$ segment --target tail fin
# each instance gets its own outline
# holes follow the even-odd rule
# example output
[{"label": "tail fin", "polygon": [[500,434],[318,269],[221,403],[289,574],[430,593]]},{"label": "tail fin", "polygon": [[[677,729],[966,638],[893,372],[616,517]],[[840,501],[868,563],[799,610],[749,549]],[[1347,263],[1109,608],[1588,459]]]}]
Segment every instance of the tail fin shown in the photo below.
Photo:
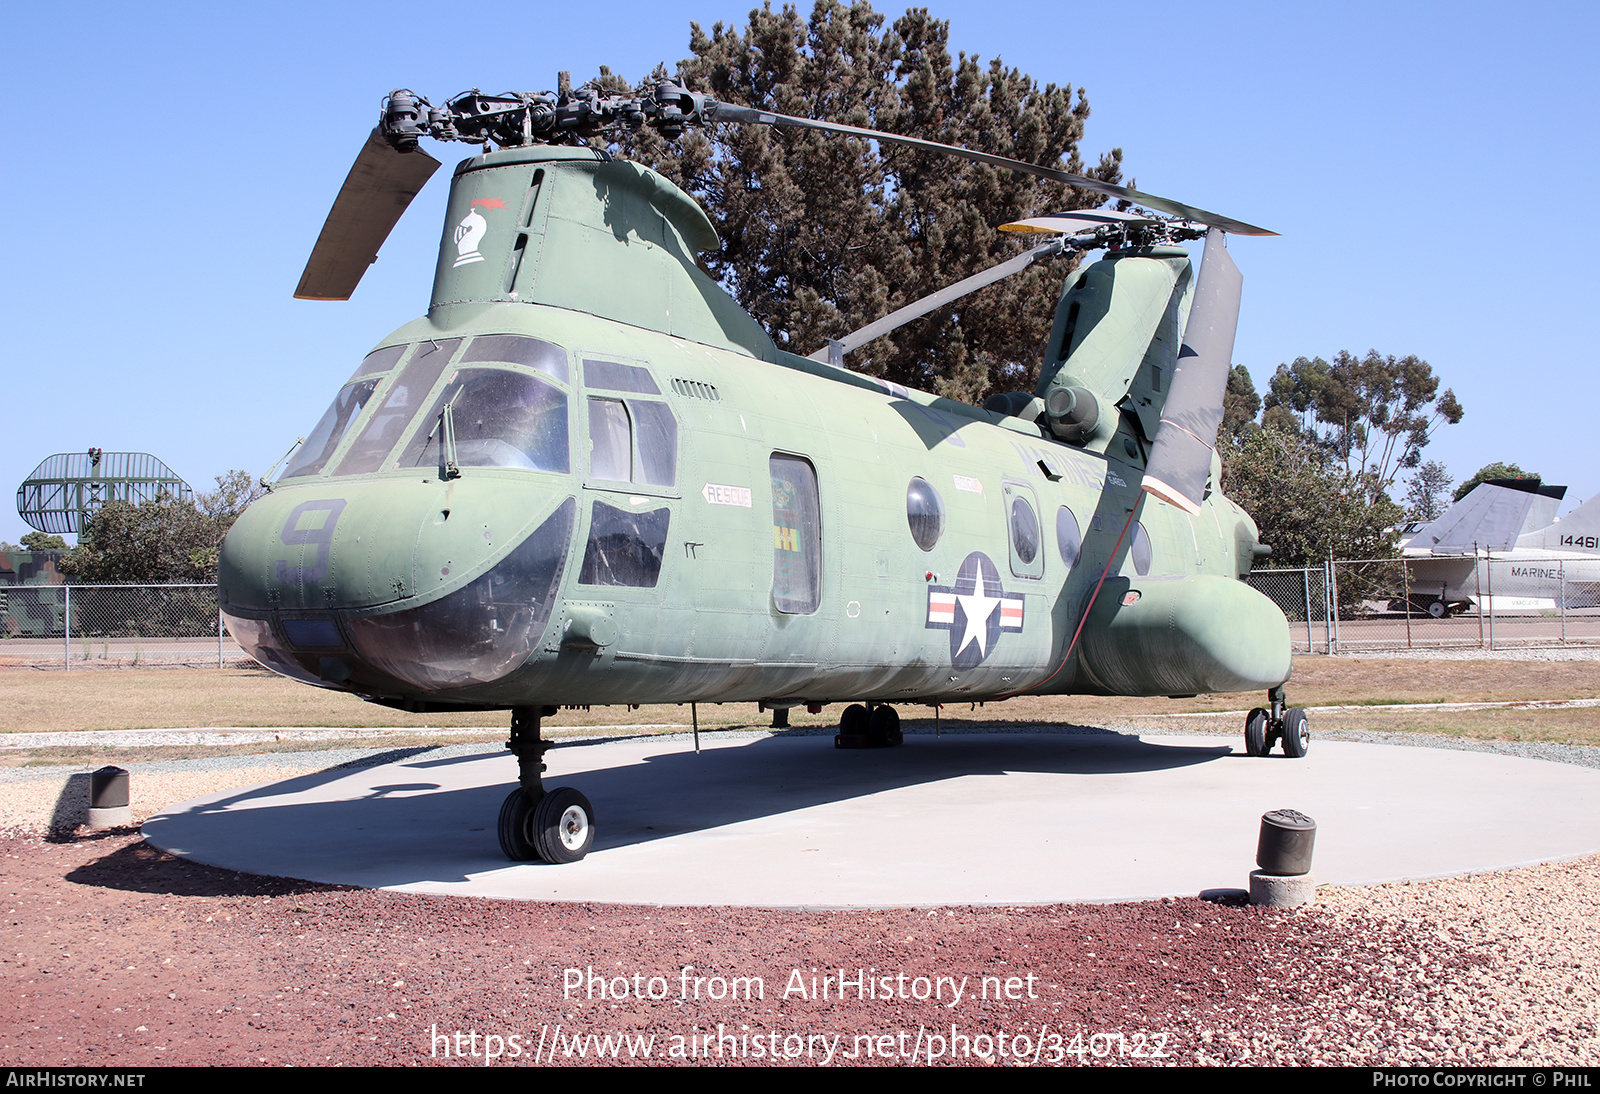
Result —
[{"label": "tail fin", "polygon": [[[1482,483],[1440,517],[1423,528],[1407,543],[1407,549],[1429,551],[1436,555],[1465,554],[1477,549],[1503,550],[1518,546],[1521,540],[1552,521],[1566,487],[1547,486],[1534,479],[1494,479]],[[1594,514],[1600,529],[1600,509]]]},{"label": "tail fin", "polygon": [[1600,554],[1600,495],[1596,495],[1561,519],[1523,535],[1517,541],[1517,547],[1555,551],[1579,551],[1592,554]]}]

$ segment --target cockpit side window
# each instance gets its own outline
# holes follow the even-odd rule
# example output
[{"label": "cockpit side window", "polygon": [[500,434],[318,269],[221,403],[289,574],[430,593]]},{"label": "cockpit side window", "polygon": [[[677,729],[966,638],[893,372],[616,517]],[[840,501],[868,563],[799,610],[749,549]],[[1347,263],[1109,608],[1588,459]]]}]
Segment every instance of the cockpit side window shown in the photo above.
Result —
[{"label": "cockpit side window", "polygon": [[400,467],[442,466],[447,454],[441,451],[444,407],[450,405],[455,445],[455,461],[458,466],[511,467],[565,473],[570,469],[567,394],[541,377],[509,369],[463,368],[456,370],[423,419],[399,460]]},{"label": "cockpit side window", "polygon": [[643,400],[629,400],[629,407],[634,418],[637,440],[633,470],[633,482],[665,487],[675,486],[676,478],[677,434],[676,421],[666,403]]},{"label": "cockpit side window", "polygon": [[660,394],[660,390],[647,369],[636,365],[600,360],[584,359],[584,386],[594,389],[655,395]]},{"label": "cockpit side window", "polygon": [[631,419],[623,400],[589,397],[590,475],[596,478],[620,482],[631,482],[632,452],[632,438]]},{"label": "cockpit side window", "polygon": [[384,465],[384,459],[392,449],[460,345],[460,338],[419,343],[408,362],[387,390],[382,401],[338,466],[335,475],[361,474],[378,470]]},{"label": "cockpit side window", "polygon": [[630,393],[628,397],[589,396],[590,454],[589,474],[595,479],[671,488],[676,484],[678,428],[675,416],[664,400],[639,396],[660,396],[660,390],[647,368],[617,362],[585,359],[582,368],[586,387],[611,392]]}]

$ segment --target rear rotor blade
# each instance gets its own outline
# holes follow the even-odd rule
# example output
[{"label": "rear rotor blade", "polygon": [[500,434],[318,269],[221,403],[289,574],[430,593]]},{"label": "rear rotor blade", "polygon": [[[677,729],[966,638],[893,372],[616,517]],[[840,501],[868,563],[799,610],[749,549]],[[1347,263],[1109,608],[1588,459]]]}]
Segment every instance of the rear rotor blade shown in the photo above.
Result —
[{"label": "rear rotor blade", "polygon": [[1249,235],[1272,235],[1276,233],[1197,208],[1088,177],[951,145],[851,126],[796,117],[706,99],[707,115],[714,121],[752,122],[783,127],[815,129],[949,154],[998,167],[1030,174],[1111,197],[1130,201],[1142,206],[1236,234]]},{"label": "rear rotor blade", "polygon": [[1221,419],[1242,292],[1242,276],[1227,253],[1223,232],[1215,228],[1207,233],[1203,261],[1175,372],[1142,484],[1142,489],[1192,514],[1200,511]]},{"label": "rear rotor blade", "polygon": [[392,149],[376,127],[367,139],[337,197],[317,241],[294,294],[299,299],[342,300],[348,299],[402,214],[439,165],[439,161],[420,150],[404,153]]},{"label": "rear rotor blade", "polygon": [[1041,245],[935,292],[837,340],[809,355],[812,360],[828,362],[834,353],[841,356],[945,305],[1031,267],[1035,263],[1059,255],[1065,249],[1060,242],[1054,241]]}]

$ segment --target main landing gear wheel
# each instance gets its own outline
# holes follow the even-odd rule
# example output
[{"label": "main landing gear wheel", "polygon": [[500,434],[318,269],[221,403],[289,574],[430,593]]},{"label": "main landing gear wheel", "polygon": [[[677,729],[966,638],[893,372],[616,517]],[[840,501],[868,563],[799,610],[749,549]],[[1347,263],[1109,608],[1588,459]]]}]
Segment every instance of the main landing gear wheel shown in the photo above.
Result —
[{"label": "main landing gear wheel", "polygon": [[570,863],[583,859],[591,847],[594,836],[594,817],[592,806],[582,793],[570,787],[560,787],[546,794],[534,809],[532,826],[539,848],[540,857],[552,864]]},{"label": "main landing gear wheel", "polygon": [[1248,713],[1245,724],[1245,744],[1247,755],[1254,757],[1266,756],[1270,747],[1268,736],[1268,712],[1262,708],[1255,708]]},{"label": "main landing gear wheel", "polygon": [[868,717],[867,735],[871,745],[875,747],[883,747],[901,744],[903,740],[898,713],[892,706],[878,705],[873,708]]},{"label": "main landing gear wheel", "polygon": [[1426,609],[1429,616],[1435,619],[1445,618],[1449,613],[1448,606],[1441,600],[1436,600],[1429,603]]},{"label": "main landing gear wheel", "polygon": [[842,712],[835,740],[835,748],[871,748],[895,746],[903,742],[898,713],[893,707],[875,702],[871,708],[861,704],[851,704]]},{"label": "main landing gear wheel", "polygon": [[1291,708],[1285,712],[1282,724],[1283,753],[1290,758],[1300,758],[1306,756],[1310,737],[1307,716],[1302,708]]},{"label": "main landing gear wheel", "polygon": [[1245,744],[1247,754],[1253,757],[1266,757],[1278,741],[1282,741],[1284,755],[1291,758],[1303,758],[1307,753],[1310,737],[1307,715],[1302,708],[1286,708],[1284,688],[1280,685],[1268,691],[1270,708],[1254,708],[1247,716],[1245,726]]},{"label": "main landing gear wheel", "polygon": [[840,734],[847,736],[858,736],[867,734],[869,716],[866,706],[859,704],[851,704],[842,712],[839,725]]}]

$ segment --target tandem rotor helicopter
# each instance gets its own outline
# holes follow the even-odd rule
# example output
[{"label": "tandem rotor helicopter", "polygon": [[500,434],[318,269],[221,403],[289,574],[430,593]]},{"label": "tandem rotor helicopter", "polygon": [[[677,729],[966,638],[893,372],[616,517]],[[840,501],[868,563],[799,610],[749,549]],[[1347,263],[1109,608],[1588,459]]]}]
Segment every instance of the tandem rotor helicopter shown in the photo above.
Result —
[{"label": "tandem rotor helicopter", "polygon": [[[1226,217],[1077,175],[932,142],[724,103],[662,81],[650,93],[463,94],[438,107],[407,91],[393,91],[334,204],[295,295],[345,300],[438,162],[417,147],[422,136],[484,145],[455,168],[429,311],[377,343],[272,485],[235,523],[221,551],[220,592],[229,630],[263,664],[292,678],[412,712],[508,709],[520,777],[499,814],[499,841],[512,860],[577,861],[593,843],[593,807],[576,789],[543,787],[541,721],[564,705],[753,702],[778,709],[846,701],[837,744],[899,744],[896,706],[1048,694],[1174,695],[1265,690],[1268,702],[1246,718],[1246,751],[1306,754],[1306,715],[1284,704],[1291,664],[1288,624],[1277,606],[1242,580],[1265,549],[1249,516],[1221,494],[1215,445],[1242,284],[1223,233],[1272,234]],[[952,155],[1071,184],[1154,212],[1075,211],[1005,226],[1050,237],[1031,250],[803,357],[783,351],[695,262],[720,242],[703,209],[662,176],[583,143],[605,132],[651,126],[668,138],[716,122],[811,128]],[[1066,279],[1035,392],[995,395],[981,409],[846,370],[843,354],[926,312],[1049,256],[1095,249],[1106,256]],[[1205,237],[1198,280],[1180,242]]]}]

